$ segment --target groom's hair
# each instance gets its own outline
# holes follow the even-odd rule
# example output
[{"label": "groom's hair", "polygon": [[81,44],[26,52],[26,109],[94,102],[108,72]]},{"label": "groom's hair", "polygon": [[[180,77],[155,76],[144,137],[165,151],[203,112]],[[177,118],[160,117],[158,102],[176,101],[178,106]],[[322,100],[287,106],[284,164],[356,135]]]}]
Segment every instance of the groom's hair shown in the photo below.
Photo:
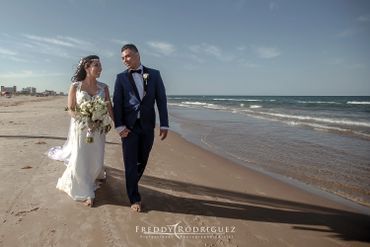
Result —
[{"label": "groom's hair", "polygon": [[126,44],[121,48],[121,52],[122,52],[127,49],[129,49],[137,53],[139,52],[137,48],[134,44]]}]

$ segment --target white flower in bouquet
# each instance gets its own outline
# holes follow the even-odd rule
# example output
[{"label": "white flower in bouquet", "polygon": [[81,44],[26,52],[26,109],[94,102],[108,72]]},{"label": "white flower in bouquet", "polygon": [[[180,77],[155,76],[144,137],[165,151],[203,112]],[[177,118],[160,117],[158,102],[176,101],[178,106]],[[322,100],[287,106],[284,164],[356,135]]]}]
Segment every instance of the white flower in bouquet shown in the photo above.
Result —
[{"label": "white flower in bouquet", "polygon": [[101,98],[97,96],[89,99],[82,99],[84,100],[76,109],[77,115],[76,120],[80,125],[81,130],[87,129],[86,143],[91,143],[94,141],[93,136],[96,131],[100,132],[100,134],[109,132],[111,128],[112,124],[112,120],[108,113],[108,108],[107,103]]},{"label": "white flower in bouquet", "polygon": [[112,126],[113,121],[112,120],[107,114],[103,119],[103,126]]},{"label": "white flower in bouquet", "polygon": [[99,120],[103,120],[105,115],[107,114],[108,110],[105,103],[100,98],[98,101],[97,99],[97,104],[94,105],[94,108],[92,113],[92,117],[91,117],[93,121]]}]

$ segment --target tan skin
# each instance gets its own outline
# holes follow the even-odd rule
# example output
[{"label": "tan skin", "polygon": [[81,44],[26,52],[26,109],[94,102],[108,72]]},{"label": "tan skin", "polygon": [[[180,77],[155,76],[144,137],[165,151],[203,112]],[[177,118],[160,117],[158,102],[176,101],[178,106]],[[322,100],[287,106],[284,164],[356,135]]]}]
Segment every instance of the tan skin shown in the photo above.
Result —
[{"label": "tan skin", "polygon": [[[140,65],[141,64],[140,59],[140,54],[130,49],[125,49],[121,54],[122,61],[129,70],[133,69],[137,69]],[[168,131],[167,129],[160,129],[160,131],[159,135],[161,138],[161,140],[163,140],[167,137]],[[126,128],[124,130],[119,133],[119,135],[123,138],[127,137],[130,132],[130,130]]]},{"label": "tan skin", "polygon": [[[82,81],[81,90],[86,92],[90,95],[96,95],[97,91],[98,91],[97,82],[97,78],[99,78],[102,71],[102,67],[100,62],[98,59],[94,59],[94,60],[89,66],[85,65],[86,75],[87,73],[86,78]],[[73,109],[75,109],[77,104],[76,99],[76,90],[77,90],[76,86],[71,85],[68,96],[68,108],[72,110],[69,110],[69,114],[73,117],[75,118],[76,117],[76,113]],[[105,90],[105,101],[108,102],[108,111],[111,118],[113,119],[113,110],[108,87],[106,87]]]}]

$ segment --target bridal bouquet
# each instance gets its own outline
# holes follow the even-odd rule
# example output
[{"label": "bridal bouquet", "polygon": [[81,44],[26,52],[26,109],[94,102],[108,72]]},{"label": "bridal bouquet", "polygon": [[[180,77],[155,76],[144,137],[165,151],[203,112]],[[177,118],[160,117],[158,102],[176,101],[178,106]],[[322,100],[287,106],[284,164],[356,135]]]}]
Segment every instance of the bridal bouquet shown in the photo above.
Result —
[{"label": "bridal bouquet", "polygon": [[93,135],[97,130],[100,134],[109,132],[112,126],[112,120],[108,114],[108,110],[107,103],[100,97],[93,97],[88,99],[85,98],[83,102],[75,108],[76,114],[76,121],[79,123],[81,130],[87,129],[86,143],[90,143],[94,142]]}]

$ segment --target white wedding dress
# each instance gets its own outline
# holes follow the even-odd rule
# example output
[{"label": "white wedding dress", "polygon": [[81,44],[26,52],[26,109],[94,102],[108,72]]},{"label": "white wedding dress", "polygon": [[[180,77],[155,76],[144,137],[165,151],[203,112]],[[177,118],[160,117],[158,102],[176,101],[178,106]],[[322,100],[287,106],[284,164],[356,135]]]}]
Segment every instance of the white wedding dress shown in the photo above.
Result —
[{"label": "white wedding dress", "polygon": [[[76,122],[74,118],[71,118],[70,127],[67,140],[63,146],[52,147],[48,151],[48,157],[55,160],[63,161],[67,166],[62,176],[58,179],[57,188],[67,193],[73,200],[82,201],[95,198],[95,191],[99,186],[97,179],[105,179],[105,173],[103,167],[104,163],[105,133],[102,134],[98,131],[93,134],[94,139],[93,143],[86,143],[86,139],[87,129],[81,131],[78,122]],[[94,96],[90,96],[87,92],[81,90],[81,82],[76,82],[77,89],[76,96],[77,104],[81,104],[84,99],[88,99]],[[104,100],[105,94],[105,90],[106,84],[98,82],[98,91],[95,96],[101,96]]]}]

